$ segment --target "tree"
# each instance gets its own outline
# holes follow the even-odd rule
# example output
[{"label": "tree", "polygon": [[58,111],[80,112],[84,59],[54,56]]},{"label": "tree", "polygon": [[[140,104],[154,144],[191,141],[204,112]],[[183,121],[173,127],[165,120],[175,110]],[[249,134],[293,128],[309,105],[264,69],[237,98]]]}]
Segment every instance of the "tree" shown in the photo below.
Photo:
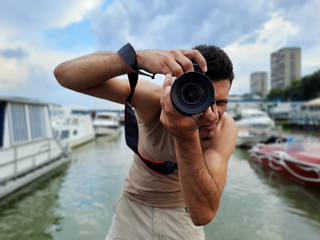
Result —
[{"label": "tree", "polygon": [[284,89],[271,89],[266,97],[271,98],[300,98],[306,100],[308,100],[316,98],[320,96],[320,69],[312,74],[304,77],[303,78],[294,80],[288,88]]},{"label": "tree", "polygon": [[306,76],[302,78],[302,85],[303,97],[305,100],[309,100],[318,97],[320,94],[320,70],[319,70],[314,73],[310,75]]}]

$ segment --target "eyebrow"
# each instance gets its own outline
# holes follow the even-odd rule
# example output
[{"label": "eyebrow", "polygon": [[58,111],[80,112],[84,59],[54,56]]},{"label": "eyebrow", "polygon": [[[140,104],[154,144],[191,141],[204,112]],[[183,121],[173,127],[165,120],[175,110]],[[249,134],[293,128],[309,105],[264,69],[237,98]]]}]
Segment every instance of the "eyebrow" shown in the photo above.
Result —
[{"label": "eyebrow", "polygon": [[219,99],[221,100],[216,100],[216,103],[228,103],[229,101],[229,99]]}]

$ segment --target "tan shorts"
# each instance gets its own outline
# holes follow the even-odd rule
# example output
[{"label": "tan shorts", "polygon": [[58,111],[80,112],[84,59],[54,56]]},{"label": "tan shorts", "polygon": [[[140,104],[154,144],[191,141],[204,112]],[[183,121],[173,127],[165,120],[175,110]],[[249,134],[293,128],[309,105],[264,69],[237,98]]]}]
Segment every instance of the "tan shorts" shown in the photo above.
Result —
[{"label": "tan shorts", "polygon": [[123,197],[121,197],[115,205],[114,208],[114,214],[108,234],[105,240],[112,240],[116,239],[121,240],[187,240],[204,240],[205,238],[203,228],[193,225],[189,215],[184,208],[159,208],[147,206]]}]

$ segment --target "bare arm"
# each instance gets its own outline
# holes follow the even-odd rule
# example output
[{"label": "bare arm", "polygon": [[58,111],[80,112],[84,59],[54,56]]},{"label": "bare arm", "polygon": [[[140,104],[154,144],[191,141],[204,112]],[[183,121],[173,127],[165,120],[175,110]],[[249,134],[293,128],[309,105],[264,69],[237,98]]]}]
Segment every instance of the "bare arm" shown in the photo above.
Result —
[{"label": "bare arm", "polygon": [[199,118],[182,115],[173,107],[169,97],[171,88],[172,80],[167,76],[164,84],[163,93],[161,99],[162,110],[161,115],[161,120],[164,125],[174,136],[178,166],[180,186],[192,220],[195,225],[206,225],[213,219],[217,212],[219,205],[222,192],[226,181],[228,160],[234,149],[237,136],[237,129],[235,124],[231,117],[227,114],[223,115],[212,139],[207,141],[201,141],[198,128],[205,122],[214,122],[218,113],[217,114],[216,106],[212,106],[213,112],[209,107]]},{"label": "bare arm", "polygon": [[[118,103],[123,104],[130,91],[128,80],[116,78],[118,76],[129,73],[130,71],[117,52],[97,52],[65,62],[57,66],[54,72],[56,78],[61,85],[67,88],[86,94]],[[193,71],[191,59],[196,60],[204,71],[206,67],[206,62],[202,55],[197,50],[141,50],[137,52],[137,58],[138,68],[153,73],[165,74],[170,73],[176,76],[180,75],[185,71]],[[160,103],[161,87],[149,81],[139,80],[134,96],[132,105],[135,107],[141,121],[146,121],[149,119],[161,109]]]}]

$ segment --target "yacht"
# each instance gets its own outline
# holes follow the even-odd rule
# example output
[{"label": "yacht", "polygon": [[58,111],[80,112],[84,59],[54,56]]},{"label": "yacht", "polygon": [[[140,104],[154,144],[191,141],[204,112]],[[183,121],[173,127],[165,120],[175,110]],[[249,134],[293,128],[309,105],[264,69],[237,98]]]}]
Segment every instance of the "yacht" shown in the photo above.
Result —
[{"label": "yacht", "polygon": [[234,117],[235,123],[236,121],[237,126],[245,126],[253,128],[265,128],[274,127],[275,125],[274,121],[268,116],[268,114],[260,110],[256,109],[242,109],[240,113]]},{"label": "yacht", "polygon": [[51,171],[66,163],[70,160],[68,150],[64,149],[58,140],[54,137],[50,121],[48,104],[35,100],[20,98],[0,97],[0,198],[4,197]]},{"label": "yacht", "polygon": [[74,148],[87,143],[93,140],[95,136],[95,134],[92,123],[92,119],[91,115],[83,111],[75,111],[69,108],[63,107],[59,105],[50,105],[50,113],[51,121],[55,136],[64,146],[68,146],[70,148]]},{"label": "yacht", "polygon": [[119,117],[117,113],[109,112],[96,112],[94,117],[93,124],[94,129],[96,136],[107,136],[111,135],[114,136],[119,135],[120,131],[120,124]]}]

